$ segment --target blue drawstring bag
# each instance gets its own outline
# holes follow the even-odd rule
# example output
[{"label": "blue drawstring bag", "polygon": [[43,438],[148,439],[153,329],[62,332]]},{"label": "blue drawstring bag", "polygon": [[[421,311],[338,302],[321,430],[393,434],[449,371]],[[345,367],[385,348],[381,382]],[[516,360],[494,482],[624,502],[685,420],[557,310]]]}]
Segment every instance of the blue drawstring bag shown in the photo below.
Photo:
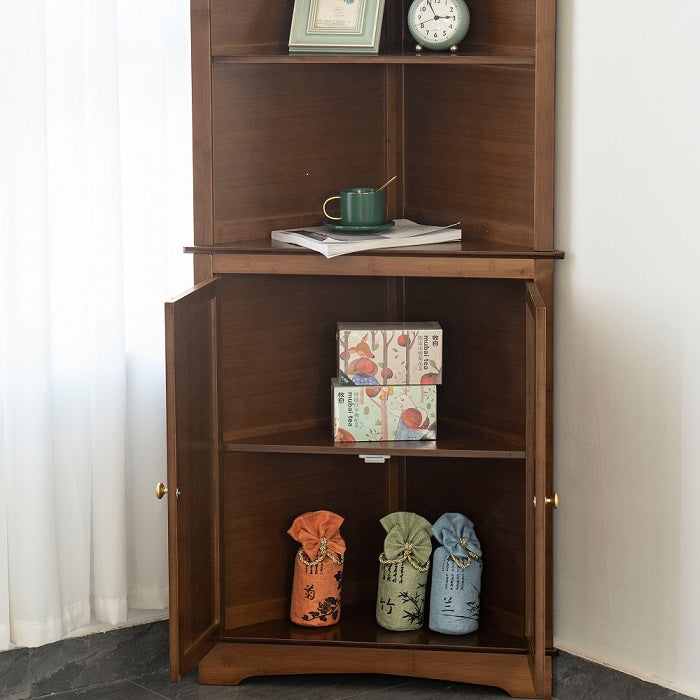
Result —
[{"label": "blue drawstring bag", "polygon": [[434,552],[429,617],[429,629],[441,633],[458,635],[470,633],[477,630],[480,610],[481,575],[483,567],[481,547],[475,533],[473,523],[464,515],[457,513],[445,513],[432,525],[432,534],[442,546],[437,547]]}]

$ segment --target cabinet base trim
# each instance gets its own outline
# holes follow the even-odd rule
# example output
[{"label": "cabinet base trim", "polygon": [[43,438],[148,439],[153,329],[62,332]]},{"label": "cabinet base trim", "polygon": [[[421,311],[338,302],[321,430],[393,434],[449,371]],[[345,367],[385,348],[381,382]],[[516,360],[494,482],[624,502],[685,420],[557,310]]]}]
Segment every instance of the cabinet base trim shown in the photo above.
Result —
[{"label": "cabinet base trim", "polygon": [[274,644],[254,644],[220,642],[201,660],[199,667],[199,682],[203,684],[237,685],[246,678],[253,676],[332,673],[372,673],[427,678],[499,687],[514,697],[529,698],[551,698],[552,660],[548,655],[545,659],[545,695],[537,695],[535,691],[526,654],[474,653],[396,649],[354,649],[350,654],[347,648],[314,646],[308,647]]}]

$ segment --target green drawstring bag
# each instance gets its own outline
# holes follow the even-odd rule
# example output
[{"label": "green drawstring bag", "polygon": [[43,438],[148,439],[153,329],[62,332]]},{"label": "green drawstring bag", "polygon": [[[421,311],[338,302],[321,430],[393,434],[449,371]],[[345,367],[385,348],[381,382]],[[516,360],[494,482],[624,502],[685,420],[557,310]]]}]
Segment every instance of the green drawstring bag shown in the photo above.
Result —
[{"label": "green drawstring bag", "polygon": [[432,549],[431,538],[431,524],[424,518],[412,512],[394,512],[379,520],[387,533],[384,542],[384,550],[379,557],[380,566],[376,607],[376,618],[379,625],[388,630],[403,631],[418,629],[423,627],[427,581]]}]

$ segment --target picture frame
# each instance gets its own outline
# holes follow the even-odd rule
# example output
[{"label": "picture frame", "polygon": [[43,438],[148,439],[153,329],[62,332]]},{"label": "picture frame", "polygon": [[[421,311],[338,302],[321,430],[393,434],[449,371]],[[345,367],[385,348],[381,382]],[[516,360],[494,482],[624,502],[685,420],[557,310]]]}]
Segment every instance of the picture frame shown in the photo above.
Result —
[{"label": "picture frame", "polygon": [[360,53],[377,54],[379,50],[380,36],[384,10],[384,0],[295,0],[291,24],[289,42],[289,51],[303,53]]}]

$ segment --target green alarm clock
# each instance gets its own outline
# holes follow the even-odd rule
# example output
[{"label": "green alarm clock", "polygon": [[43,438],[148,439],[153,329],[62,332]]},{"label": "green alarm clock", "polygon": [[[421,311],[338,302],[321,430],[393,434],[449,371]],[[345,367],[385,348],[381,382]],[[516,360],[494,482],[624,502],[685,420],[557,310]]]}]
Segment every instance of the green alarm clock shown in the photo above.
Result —
[{"label": "green alarm clock", "polygon": [[408,27],[411,34],[417,43],[416,50],[420,52],[423,48],[438,51],[448,49],[453,52],[457,52],[459,43],[464,38],[468,30],[470,22],[470,13],[464,0],[413,0],[408,11]]}]

